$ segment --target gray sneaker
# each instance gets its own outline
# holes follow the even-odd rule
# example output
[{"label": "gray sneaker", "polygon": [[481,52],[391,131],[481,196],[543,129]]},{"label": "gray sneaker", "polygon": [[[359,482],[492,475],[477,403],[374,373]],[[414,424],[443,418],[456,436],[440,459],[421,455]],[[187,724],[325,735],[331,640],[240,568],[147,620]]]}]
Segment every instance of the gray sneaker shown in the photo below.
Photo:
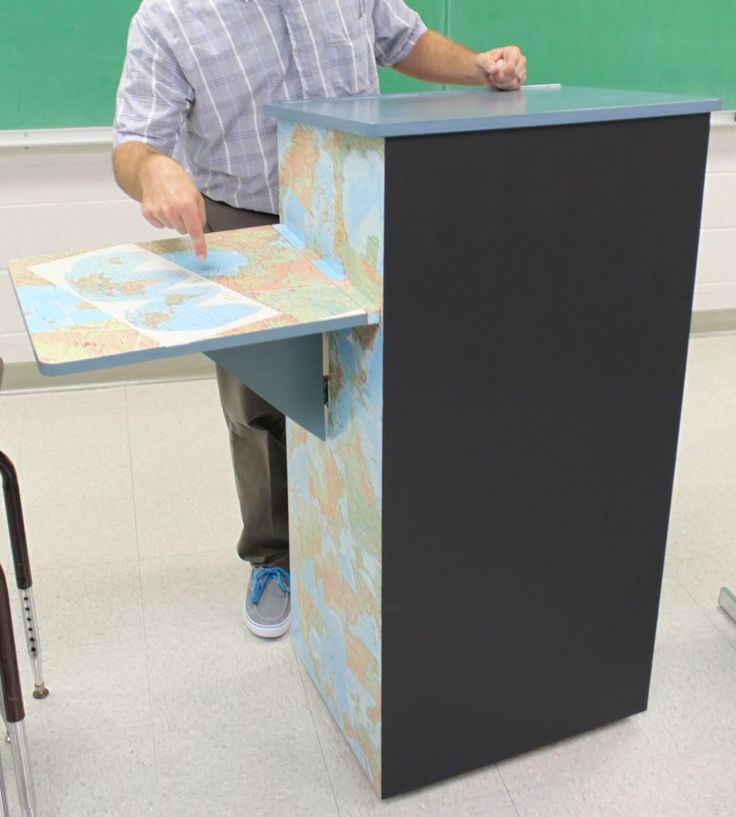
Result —
[{"label": "gray sneaker", "polygon": [[244,616],[246,625],[251,632],[263,638],[275,638],[281,636],[289,629],[291,617],[290,600],[290,577],[288,571],[280,567],[254,567],[251,573],[244,605]]}]

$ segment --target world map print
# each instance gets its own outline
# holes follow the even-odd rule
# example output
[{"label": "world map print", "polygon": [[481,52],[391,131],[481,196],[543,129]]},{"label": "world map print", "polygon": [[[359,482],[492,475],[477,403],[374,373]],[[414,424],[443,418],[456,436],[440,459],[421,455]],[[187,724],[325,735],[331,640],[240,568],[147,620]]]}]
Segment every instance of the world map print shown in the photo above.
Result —
[{"label": "world map print", "polygon": [[[192,342],[219,332],[238,328],[277,314],[273,309],[223,287],[168,259],[133,245],[120,245],[108,249],[32,266],[31,270],[62,289],[80,297],[96,308],[114,317],[145,335],[167,346]],[[215,257],[209,261],[210,265],[218,263]]]},{"label": "world map print", "polygon": [[[322,442],[292,422],[288,423],[288,452],[293,621],[292,632],[296,651],[361,765],[379,793],[381,786],[381,627],[382,547],[381,536],[383,384],[383,327],[379,325],[332,333],[328,337],[329,375],[328,436]],[[279,123],[281,223],[293,243],[301,243],[321,259],[335,282],[368,310],[379,309],[382,301],[384,168],[383,139],[370,139],[298,124]]]}]

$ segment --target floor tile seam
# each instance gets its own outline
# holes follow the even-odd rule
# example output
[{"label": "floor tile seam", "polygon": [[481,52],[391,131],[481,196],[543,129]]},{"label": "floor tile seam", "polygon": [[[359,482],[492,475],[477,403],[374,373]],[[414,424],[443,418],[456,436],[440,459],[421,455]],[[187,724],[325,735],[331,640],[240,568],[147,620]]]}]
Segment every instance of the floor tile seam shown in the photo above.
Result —
[{"label": "floor tile seam", "polygon": [[[168,554],[121,559],[108,559],[104,561],[77,561],[71,562],[67,560],[58,564],[39,564],[40,560],[31,553],[31,558],[34,573],[51,573],[67,569],[101,568],[103,567],[142,564],[178,558],[194,557],[207,555],[228,553],[232,552],[232,547],[221,546],[213,549],[176,552]],[[8,544],[7,555],[4,568],[6,579],[10,582],[16,577],[12,559],[12,548]],[[10,588],[11,593],[14,588]]]},{"label": "floor tile seam", "polygon": [[119,438],[111,441],[112,435],[99,430],[91,434],[82,431],[76,436],[66,435],[65,441],[51,445],[44,443],[30,445],[26,444],[23,450],[26,456],[37,456],[50,453],[61,455],[78,453],[80,445],[84,447],[86,451],[104,453],[110,448],[116,447],[121,448],[129,438],[128,434],[121,431],[113,433]]},{"label": "floor tile seam", "polygon": [[[143,722],[139,723],[117,726],[112,726],[103,732],[97,726],[79,726],[75,723],[73,737],[81,742],[86,738],[101,740],[120,735],[127,735],[136,739],[135,746],[137,744],[141,734],[149,737],[153,743],[154,737],[154,730],[152,722]],[[59,729],[58,732],[52,732],[52,738],[55,734],[64,737],[63,729]],[[49,752],[49,746],[44,746],[45,750]],[[31,744],[31,752],[34,748]],[[31,758],[33,761],[33,754]]]},{"label": "floor tile seam", "polygon": [[73,475],[60,476],[56,484],[35,484],[25,481],[25,493],[28,507],[41,505],[45,493],[47,500],[46,504],[53,506],[67,504],[71,512],[80,505],[89,507],[89,503],[104,503],[108,501],[129,500],[133,497],[132,486],[128,484],[125,475],[122,482],[102,484],[103,480],[109,480],[111,474],[107,474],[96,474],[85,476],[83,482],[75,480]]},{"label": "floor tile seam", "polygon": [[[230,554],[231,560],[231,565],[238,564],[239,560],[232,546],[225,548],[219,548],[215,550],[203,552],[185,553],[179,553],[163,556],[157,556],[141,559],[140,563],[150,565],[155,562],[168,562],[175,559],[180,561],[184,559],[188,559],[192,563],[204,561],[201,557],[214,554]],[[225,559],[219,565],[221,568],[226,566]]]},{"label": "floor tile seam", "polygon": [[140,567],[141,559],[138,518],[138,508],[136,494],[136,486],[133,473],[133,457],[130,430],[130,418],[128,398],[130,387],[126,386],[124,391],[125,414],[128,442],[129,463],[131,480],[134,528],[136,540],[136,548],[138,556],[137,563],[138,587],[140,596],[143,637],[143,646],[146,670],[147,689],[150,717],[155,786],[155,796],[157,804],[160,797],[160,778],[159,773],[158,750],[154,725],[155,716],[153,695],[151,687],[151,668],[149,658],[145,597],[143,585],[142,571]]},{"label": "floor tile seam", "polygon": [[[108,646],[115,649],[116,651],[128,647],[140,647],[145,655],[145,641],[142,636],[137,638],[128,638],[111,642],[95,642],[96,645],[101,647]],[[60,646],[53,643],[50,645],[44,642],[42,646],[44,656],[51,655],[54,659],[58,655],[64,657],[68,656],[75,650],[67,644]],[[87,651],[89,644],[85,644],[80,651]],[[19,662],[23,660],[19,655]]]},{"label": "floor tile seam", "polygon": [[348,817],[341,811],[336,793],[334,784],[318,728],[315,720],[311,702],[304,675],[301,669],[300,660],[293,642],[290,638],[290,645],[296,664],[296,668],[307,704],[307,706],[314,731],[323,761],[335,807],[338,817]]},{"label": "floor tile seam", "polygon": [[[189,452],[180,450],[171,457],[167,452],[161,451],[143,457],[132,455],[132,465],[134,480],[140,487],[144,485],[152,496],[160,496],[170,499],[172,495],[181,496],[186,489],[204,494],[221,492],[225,486],[232,483],[232,467],[227,460],[228,469],[218,460],[213,460],[211,456],[205,457],[194,456]],[[229,457],[229,453],[223,450],[222,455]]]},{"label": "floor tile seam", "polygon": [[202,436],[198,437],[197,445],[202,447],[202,451],[183,448],[181,442],[181,437],[176,441],[170,440],[162,441],[158,436],[154,436],[142,442],[131,436],[131,451],[134,464],[138,467],[148,466],[152,462],[157,465],[164,456],[168,461],[182,466],[197,460],[206,462],[212,458],[213,454],[219,458],[220,455],[229,457],[230,449],[228,444],[220,439],[209,438]]},{"label": "floor tile seam", "polygon": [[[161,430],[171,432],[171,421],[159,416],[154,422],[161,427],[155,430],[152,423],[140,423],[134,420],[131,421],[130,434],[131,441],[134,447],[139,443],[149,442],[153,440],[163,445],[166,441],[161,439]],[[199,423],[203,421],[220,423],[222,418],[216,417],[204,417],[201,412],[192,412],[192,416],[185,420]],[[223,426],[223,435],[219,430],[210,432],[220,440],[226,432]],[[227,446],[227,440],[224,440],[223,446]],[[170,440],[171,444],[175,444],[176,440]],[[172,407],[172,410],[177,409],[180,407]],[[136,427],[142,425],[142,429]],[[180,414],[179,420],[182,419]]]},{"label": "floor tile seam", "polygon": [[[96,490],[88,491],[71,491],[68,493],[52,492],[53,497],[62,497],[62,499],[55,499],[49,505],[58,505],[67,504],[67,507],[73,508],[75,503],[104,503],[109,500],[114,501],[117,499],[128,500],[132,499],[132,491],[122,489],[112,496],[105,495]],[[24,503],[24,507],[37,507],[43,504],[41,500],[31,499],[31,501]],[[28,489],[26,493],[31,493]],[[32,493],[36,494],[36,490]]]},{"label": "floor tile seam", "polygon": [[[520,806],[516,799],[528,793],[534,793],[552,787],[562,786],[567,788],[571,787],[584,787],[595,786],[598,781],[611,782],[611,770],[602,768],[587,776],[574,775],[570,776],[564,775],[558,775],[554,779],[526,786],[519,786],[507,787],[508,794],[520,817],[524,817],[524,812],[520,810]],[[656,750],[656,745],[652,739],[647,736],[648,741]],[[690,802],[686,800],[687,806],[691,807]],[[679,797],[684,798],[682,792]],[[620,785],[620,782],[614,785]]]},{"label": "floor tile seam", "polygon": [[61,401],[57,398],[60,392],[46,392],[42,395],[33,395],[28,397],[29,404],[26,408],[27,420],[34,416],[36,420],[57,419],[62,422],[71,421],[79,421],[82,411],[87,412],[92,416],[99,415],[113,425],[116,419],[122,420],[125,412],[122,395],[114,395],[114,400],[100,400],[85,390],[72,400]]},{"label": "floor tile seam", "polygon": [[142,555],[139,560],[140,564],[147,564],[157,560],[174,558],[205,555],[207,554],[230,553],[232,550],[232,546],[226,547],[223,546],[213,549],[172,552],[168,554],[158,555]]},{"label": "floor tile seam", "polygon": [[[104,392],[90,388],[80,388],[75,390],[68,390],[48,389],[26,395],[29,404],[27,411],[39,415],[39,419],[44,419],[47,415],[51,417],[59,417],[63,420],[79,417],[80,409],[86,409],[95,414],[101,414],[107,417],[113,417],[124,412],[122,395],[113,395],[110,388]],[[118,390],[122,393],[125,387],[117,386]]]},{"label": "floor tile seam", "polygon": [[559,774],[552,779],[528,785],[513,785],[504,783],[507,791],[518,812],[518,807],[516,801],[515,796],[533,792],[554,786],[586,785],[590,783],[592,778],[587,776]]},{"label": "floor tile seam", "polygon": [[26,429],[26,419],[28,403],[28,398],[26,394],[23,400],[20,423],[20,433],[18,445],[18,460],[21,461],[23,453]]},{"label": "floor tile seam", "polygon": [[[148,469],[143,469],[143,473],[136,473],[133,481],[140,485],[146,485],[155,492],[155,496],[159,496],[165,499],[169,499],[174,496],[182,496],[187,489],[191,491],[195,490],[203,495],[220,493],[225,486],[231,487],[232,473],[215,475],[213,479],[206,479],[206,483],[203,487],[201,483],[203,478],[201,473],[193,473],[195,469],[191,466],[191,458],[182,458],[179,468],[170,467],[171,475],[181,478],[181,467],[186,467],[190,473],[188,478],[182,479],[175,485],[161,485],[162,476],[161,471],[156,475],[151,475]],[[187,485],[188,480],[192,481]]]},{"label": "floor tile seam", "polygon": [[[108,444],[108,439],[102,431],[98,433],[93,430],[90,434],[80,433],[84,438],[84,456],[99,454],[107,455],[110,451],[117,452],[130,447],[129,435],[121,429],[118,435],[120,439],[114,440],[112,444]],[[31,453],[35,455],[39,454],[60,452],[65,454],[70,452],[78,453],[79,445],[77,441],[68,444],[62,439],[51,448],[47,447],[30,448],[26,446],[23,453],[27,454]],[[89,444],[90,439],[94,440],[94,445]],[[95,439],[98,435],[100,438],[99,442]]]},{"label": "floor tile seam", "polygon": [[513,807],[518,817],[523,817],[518,805],[504,777],[498,764],[494,764],[495,768],[503,786],[507,796]]},{"label": "floor tile seam", "polygon": [[66,560],[61,564],[42,565],[38,564],[39,559],[34,560],[32,552],[30,557],[33,564],[34,573],[52,572],[65,569],[92,568],[107,567],[113,565],[117,566],[122,565],[130,565],[139,564],[140,558],[113,559],[109,559],[102,561],[72,561]]},{"label": "floor tile seam", "polygon": [[[138,517],[138,504],[136,492],[136,487],[133,462],[133,457],[132,444],[130,432],[130,418],[128,402],[128,395],[129,387],[125,386],[124,391],[125,417],[127,433],[128,451],[128,459],[130,475],[133,512],[133,518],[139,567],[138,573],[139,581],[139,587],[141,595],[141,602],[143,607],[143,593],[142,578],[140,568],[141,553],[140,548]],[[145,632],[145,620],[144,622],[144,634]]]},{"label": "floor tile seam", "polygon": [[[601,778],[609,778],[612,773],[623,771],[632,763],[626,755],[611,759],[597,766],[587,773],[579,774],[568,774],[563,772],[554,779],[526,786],[517,786],[506,780],[501,767],[504,761],[499,762],[496,767],[508,794],[513,798],[514,793],[522,793],[552,785],[565,784],[575,784],[588,785]],[[638,723],[635,719],[646,714],[646,711],[628,717],[624,719],[633,723],[637,730],[653,753],[657,754],[659,747],[649,734],[642,723]],[[568,739],[573,740],[587,737],[590,733],[586,732]],[[519,758],[525,758],[527,754],[521,754]],[[542,751],[551,747],[540,747]],[[507,762],[513,762],[514,758],[509,758]]]},{"label": "floor tile seam", "polygon": [[[24,502],[23,507],[26,523],[31,514],[42,511],[47,518],[50,512],[65,510],[69,510],[69,501],[49,501],[33,500],[35,501]],[[132,495],[131,497],[117,498],[106,500],[106,507],[113,505],[132,505],[133,501]],[[98,514],[90,512],[89,516],[82,517],[91,520],[97,518]],[[81,518],[78,510],[76,514],[77,519]]]},{"label": "floor tile seam", "polygon": [[[106,637],[102,639],[94,639],[82,641],[74,641],[62,642],[61,649],[68,650],[75,650],[85,648],[92,650],[97,647],[116,647],[122,644],[129,643],[133,640],[129,636],[124,638],[112,638]],[[43,648],[46,651],[48,643],[48,636],[44,636],[45,640]],[[143,634],[139,637],[143,640]]]}]

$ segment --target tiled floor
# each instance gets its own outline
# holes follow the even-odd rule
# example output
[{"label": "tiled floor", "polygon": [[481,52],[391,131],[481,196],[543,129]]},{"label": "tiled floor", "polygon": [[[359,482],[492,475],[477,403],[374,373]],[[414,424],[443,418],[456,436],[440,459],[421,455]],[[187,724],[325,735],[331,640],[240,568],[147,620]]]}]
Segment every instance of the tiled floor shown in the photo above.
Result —
[{"label": "tiled floor", "polygon": [[[692,340],[685,405],[649,712],[581,737],[386,803],[378,801],[295,659],[290,641],[260,642],[246,634],[239,613],[248,571],[233,554],[238,521],[225,434],[213,381],[0,397],[0,446],[15,459],[21,480],[50,696],[45,702],[27,698],[28,725],[42,817],[363,817],[381,813],[395,817],[732,817],[736,812],[736,626],[715,605],[721,584],[736,584],[736,335]],[[24,653],[20,654],[26,692],[33,688]],[[0,748],[7,776],[12,777],[8,746]],[[7,535],[0,525],[0,545],[7,554]]]}]

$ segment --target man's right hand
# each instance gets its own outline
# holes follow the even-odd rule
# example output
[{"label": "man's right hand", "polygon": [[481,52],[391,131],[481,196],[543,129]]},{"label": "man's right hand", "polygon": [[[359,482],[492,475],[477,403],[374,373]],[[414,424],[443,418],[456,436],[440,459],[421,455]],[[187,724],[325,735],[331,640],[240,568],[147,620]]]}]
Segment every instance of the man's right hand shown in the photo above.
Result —
[{"label": "man's right hand", "polygon": [[122,189],[140,202],[143,216],[155,227],[169,227],[191,237],[197,258],[204,261],[207,251],[203,229],[206,219],[203,197],[186,172],[176,161],[145,144],[136,142],[127,142],[117,147],[112,157],[116,178]]},{"label": "man's right hand", "polygon": [[197,257],[202,261],[206,256],[206,246],[203,229],[206,219],[204,200],[201,194],[188,175],[178,163],[163,154],[154,154],[146,158],[142,165],[140,178],[142,195],[141,202],[142,214],[153,226],[173,228],[181,234],[190,234]]}]

